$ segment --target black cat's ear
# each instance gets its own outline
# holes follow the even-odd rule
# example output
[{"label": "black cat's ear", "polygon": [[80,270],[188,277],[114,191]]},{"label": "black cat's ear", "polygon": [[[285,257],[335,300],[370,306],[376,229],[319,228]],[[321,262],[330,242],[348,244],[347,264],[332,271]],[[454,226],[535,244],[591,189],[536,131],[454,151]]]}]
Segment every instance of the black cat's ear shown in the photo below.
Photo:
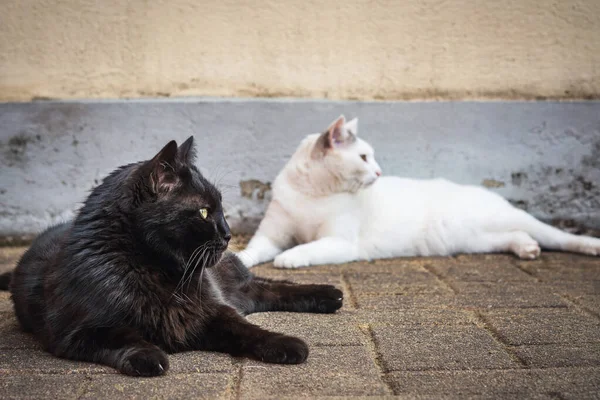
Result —
[{"label": "black cat's ear", "polygon": [[177,159],[178,149],[177,144],[173,139],[158,153],[148,162],[149,170],[149,177],[151,186],[154,193],[164,193],[170,191],[177,183],[179,179],[176,169],[177,167]]},{"label": "black cat's ear", "polygon": [[187,164],[194,164],[196,157],[196,152],[194,144],[194,139],[191,135],[185,142],[180,145],[177,151],[179,159],[182,163]]}]

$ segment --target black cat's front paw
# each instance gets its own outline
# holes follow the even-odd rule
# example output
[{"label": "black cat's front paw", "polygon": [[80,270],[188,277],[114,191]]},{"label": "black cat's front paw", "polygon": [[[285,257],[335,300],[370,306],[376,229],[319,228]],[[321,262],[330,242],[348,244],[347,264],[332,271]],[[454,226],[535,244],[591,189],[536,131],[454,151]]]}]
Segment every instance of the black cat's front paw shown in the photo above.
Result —
[{"label": "black cat's front paw", "polygon": [[307,344],[300,339],[294,337],[283,335],[275,335],[264,339],[264,341],[254,349],[253,354],[262,361],[270,363],[289,364],[297,364],[302,363],[307,359],[309,352]]},{"label": "black cat's front paw", "polygon": [[165,374],[169,367],[169,363],[167,355],[161,350],[157,348],[145,348],[132,350],[125,355],[120,371],[125,374],[133,376],[146,376],[144,377],[158,376]]},{"label": "black cat's front paw", "polygon": [[331,285],[314,285],[314,292],[311,293],[315,300],[316,308],[312,311],[320,313],[333,313],[342,307],[343,303],[343,292]]}]

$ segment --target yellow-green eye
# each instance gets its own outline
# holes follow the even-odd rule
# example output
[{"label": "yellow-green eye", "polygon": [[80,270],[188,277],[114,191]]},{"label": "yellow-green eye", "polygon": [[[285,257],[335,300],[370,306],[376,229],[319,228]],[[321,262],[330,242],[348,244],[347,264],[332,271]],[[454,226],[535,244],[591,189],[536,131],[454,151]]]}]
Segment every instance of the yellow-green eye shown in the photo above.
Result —
[{"label": "yellow-green eye", "polygon": [[200,216],[201,214],[202,219],[206,219],[208,214],[208,212],[207,208],[200,208],[199,210]]}]

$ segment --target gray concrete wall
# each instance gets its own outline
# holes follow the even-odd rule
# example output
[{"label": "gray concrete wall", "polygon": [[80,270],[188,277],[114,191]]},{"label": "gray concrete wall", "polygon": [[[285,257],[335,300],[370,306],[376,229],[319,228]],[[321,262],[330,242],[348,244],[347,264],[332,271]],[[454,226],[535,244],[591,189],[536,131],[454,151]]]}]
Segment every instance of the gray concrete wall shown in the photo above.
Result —
[{"label": "gray concrete wall", "polygon": [[269,199],[268,186],[305,134],[321,131],[342,112],[348,117],[358,116],[360,136],[371,142],[385,174],[424,178],[443,176],[461,183],[486,185],[542,219],[560,218],[577,220],[591,227],[600,227],[600,102],[555,103],[551,102],[354,102],[275,100],[168,99],[164,100],[10,103],[0,104],[0,235],[29,234],[38,232],[50,224],[71,217],[88,193],[106,174],[119,165],[151,157],[170,139],[183,140],[190,135],[196,135],[201,170],[222,188],[230,224],[238,232],[248,232],[255,228]]}]

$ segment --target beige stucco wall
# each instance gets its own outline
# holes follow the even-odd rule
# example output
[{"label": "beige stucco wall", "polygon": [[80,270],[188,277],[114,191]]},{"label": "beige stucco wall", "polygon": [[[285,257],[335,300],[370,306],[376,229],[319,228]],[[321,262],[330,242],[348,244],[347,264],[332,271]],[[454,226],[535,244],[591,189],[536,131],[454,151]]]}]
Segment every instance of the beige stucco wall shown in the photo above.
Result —
[{"label": "beige stucco wall", "polygon": [[68,98],[200,95],[238,96],[287,96],[354,99],[471,98],[600,97],[600,0],[425,0],[421,1],[311,0],[1,0],[0,5],[0,100],[29,100],[37,97]]}]

